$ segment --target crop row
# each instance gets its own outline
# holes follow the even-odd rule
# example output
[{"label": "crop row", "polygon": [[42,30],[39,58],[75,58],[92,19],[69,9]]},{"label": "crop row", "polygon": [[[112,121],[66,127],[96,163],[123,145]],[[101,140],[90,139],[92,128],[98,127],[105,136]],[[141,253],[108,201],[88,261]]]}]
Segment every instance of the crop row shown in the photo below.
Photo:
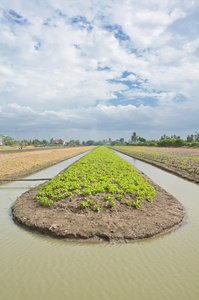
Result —
[{"label": "crop row", "polygon": [[148,151],[144,150],[136,149],[128,147],[119,147],[115,146],[114,149],[119,151],[133,156],[134,157],[143,159],[148,161],[160,163],[166,167],[171,167],[180,170],[184,170],[182,171],[189,173],[187,174],[192,174],[198,176],[199,174],[199,158],[197,157],[184,157],[176,155],[172,155],[165,153]]},{"label": "crop row", "polygon": [[[108,206],[114,207],[116,203],[121,203],[138,208],[140,208],[140,204],[145,200],[151,202],[156,194],[155,189],[145,180],[138,174],[130,164],[119,157],[110,150],[102,146],[94,150],[82,158],[70,167],[63,173],[54,178],[45,184],[36,195],[36,200],[38,200],[41,205],[50,206],[56,201],[69,198],[74,195],[78,195],[85,201],[80,203],[80,208],[83,209],[90,207],[94,210],[100,210],[100,203],[93,203],[93,200],[87,197],[99,194],[103,194],[103,201],[110,201]],[[125,199],[126,195],[132,195],[132,200]]]}]

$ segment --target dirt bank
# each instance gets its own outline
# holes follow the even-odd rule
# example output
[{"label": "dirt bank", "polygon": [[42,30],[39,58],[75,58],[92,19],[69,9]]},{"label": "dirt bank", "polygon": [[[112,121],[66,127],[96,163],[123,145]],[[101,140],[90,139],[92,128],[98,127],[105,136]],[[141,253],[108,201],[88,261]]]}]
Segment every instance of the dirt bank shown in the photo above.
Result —
[{"label": "dirt bank", "polygon": [[131,206],[128,206],[123,202],[118,201],[112,209],[105,200],[102,193],[90,196],[88,197],[99,203],[101,208],[98,213],[90,209],[80,209],[80,202],[85,201],[87,197],[79,195],[76,195],[59,201],[55,203],[50,207],[42,207],[35,199],[35,195],[41,186],[28,191],[18,198],[12,208],[13,217],[15,222],[29,229],[40,233],[69,241],[84,242],[129,242],[143,239],[153,237],[157,235],[167,233],[179,227],[183,222],[185,215],[184,207],[171,195],[157,185],[149,178],[140,171],[135,170],[140,174],[156,189],[156,195],[152,204],[144,200],[140,209],[138,210]]}]

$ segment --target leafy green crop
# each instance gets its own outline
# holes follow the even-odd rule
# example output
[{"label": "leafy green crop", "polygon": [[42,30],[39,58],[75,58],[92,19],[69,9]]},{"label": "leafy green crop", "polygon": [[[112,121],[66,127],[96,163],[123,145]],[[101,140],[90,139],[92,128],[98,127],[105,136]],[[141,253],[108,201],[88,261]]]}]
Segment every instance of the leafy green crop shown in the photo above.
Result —
[{"label": "leafy green crop", "polygon": [[[146,200],[152,202],[154,197],[156,194],[155,189],[134,170],[133,166],[119,157],[108,149],[102,146],[94,150],[83,157],[64,172],[46,183],[43,186],[36,195],[36,200],[40,202],[41,205],[50,206],[56,201],[62,200],[67,201],[66,199],[72,197],[76,194],[79,200],[83,200],[80,204],[80,209],[87,209],[89,208],[95,211],[100,211],[100,205],[92,202],[96,201],[89,198],[85,201],[85,196],[90,196],[98,194],[102,194],[102,199],[107,200],[112,200],[108,203],[104,202],[104,205],[108,205],[112,207],[121,203],[125,203],[130,206],[131,203],[125,199],[125,195],[131,196],[134,202],[133,206],[139,208],[142,202]],[[114,200],[118,200],[117,204]]]},{"label": "leafy green crop", "polygon": [[116,198],[118,201],[121,201],[123,197],[122,195],[117,195]]},{"label": "leafy green crop", "polygon": [[129,206],[131,205],[131,200],[125,200],[125,204]]},{"label": "leafy green crop", "polygon": [[115,202],[114,201],[110,201],[110,206],[113,207],[115,206]]},{"label": "leafy green crop", "polygon": [[93,207],[93,211],[99,211],[100,209],[100,205],[98,204]]},{"label": "leafy green crop", "polygon": [[112,195],[108,194],[104,196],[105,201],[106,200],[113,199],[115,197]]},{"label": "leafy green crop", "polygon": [[80,205],[81,209],[86,209],[84,208],[90,207],[90,206],[93,202],[93,200],[88,198],[86,201],[87,202],[81,202]]},{"label": "leafy green crop", "polygon": [[88,198],[86,201],[89,206],[93,203],[93,200]]},{"label": "leafy green crop", "polygon": [[135,206],[137,210],[138,209],[140,208],[141,201],[137,199],[133,204],[134,208]]},{"label": "leafy green crop", "polygon": [[88,206],[87,202],[81,202],[80,205],[81,209],[85,209],[87,206],[88,208]]}]

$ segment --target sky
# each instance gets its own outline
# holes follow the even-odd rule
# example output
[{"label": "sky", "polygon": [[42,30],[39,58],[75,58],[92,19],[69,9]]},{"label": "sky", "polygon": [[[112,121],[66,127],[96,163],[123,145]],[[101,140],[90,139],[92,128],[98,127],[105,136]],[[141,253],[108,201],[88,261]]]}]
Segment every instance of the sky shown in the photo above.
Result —
[{"label": "sky", "polygon": [[9,135],[16,139],[62,139],[68,141],[72,139],[83,141],[90,140],[117,139],[124,138],[127,142],[131,137],[133,132],[148,140],[159,139],[163,134],[180,136],[185,139],[190,134],[195,134],[199,129],[199,2],[190,0],[89,0],[1,0],[0,6],[0,134]]}]

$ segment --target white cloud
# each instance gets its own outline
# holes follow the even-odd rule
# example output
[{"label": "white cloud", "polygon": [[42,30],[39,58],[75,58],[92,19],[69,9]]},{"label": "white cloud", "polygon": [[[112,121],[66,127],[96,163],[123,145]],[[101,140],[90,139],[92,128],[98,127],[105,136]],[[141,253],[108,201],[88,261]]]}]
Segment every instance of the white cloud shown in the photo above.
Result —
[{"label": "white cloud", "polygon": [[[15,0],[11,2],[2,0],[0,8],[0,102],[3,108],[3,116],[7,113],[7,121],[15,122],[15,126],[23,126],[20,119],[15,118],[17,110],[20,116],[27,110],[26,119],[31,118],[30,126],[46,126],[49,118],[56,129],[69,126],[73,130],[83,128],[88,131],[92,126],[102,132],[101,126],[112,132],[121,126],[125,132],[132,126],[139,128],[153,128],[155,121],[164,128],[168,127],[164,111],[176,121],[169,124],[183,123],[179,113],[179,101],[182,110],[188,107],[191,115],[198,111],[197,96],[199,92],[199,63],[198,58],[199,50],[198,27],[198,5],[192,1],[144,0],[107,1],[103,0],[99,2],[93,0],[79,1],[49,0],[45,2],[35,1],[28,3],[24,0]],[[185,122],[187,127],[197,129],[194,117],[189,119],[193,126]],[[125,119],[124,125],[119,121],[121,117]],[[190,109],[190,105],[195,106],[195,111]],[[65,124],[70,119],[70,126]],[[156,117],[157,112],[162,118]],[[13,107],[14,101],[18,106]],[[39,121],[34,123],[34,118]]]},{"label": "white cloud", "polygon": [[[99,140],[107,137],[119,138],[122,133],[124,138],[128,140],[132,131],[136,131],[139,135],[143,134],[146,139],[157,139],[166,132],[181,135],[185,138],[185,132],[194,128],[198,123],[198,117],[197,110],[193,107],[188,107],[186,103],[179,105],[178,103],[172,104],[167,104],[163,107],[152,107],[141,105],[138,107],[131,105],[125,105],[111,106],[99,105],[95,107],[84,108],[68,109],[57,111],[52,111],[46,110],[42,112],[36,111],[29,107],[23,107],[14,103],[1,107],[0,112],[0,124],[1,128],[6,127],[10,134],[16,138],[16,127],[20,132],[21,138],[30,138],[30,130],[32,133],[32,138],[37,138],[41,139],[44,137],[48,139],[52,137],[62,137],[67,140],[74,139],[91,139],[93,131]],[[9,124],[5,121],[9,119]]]}]

